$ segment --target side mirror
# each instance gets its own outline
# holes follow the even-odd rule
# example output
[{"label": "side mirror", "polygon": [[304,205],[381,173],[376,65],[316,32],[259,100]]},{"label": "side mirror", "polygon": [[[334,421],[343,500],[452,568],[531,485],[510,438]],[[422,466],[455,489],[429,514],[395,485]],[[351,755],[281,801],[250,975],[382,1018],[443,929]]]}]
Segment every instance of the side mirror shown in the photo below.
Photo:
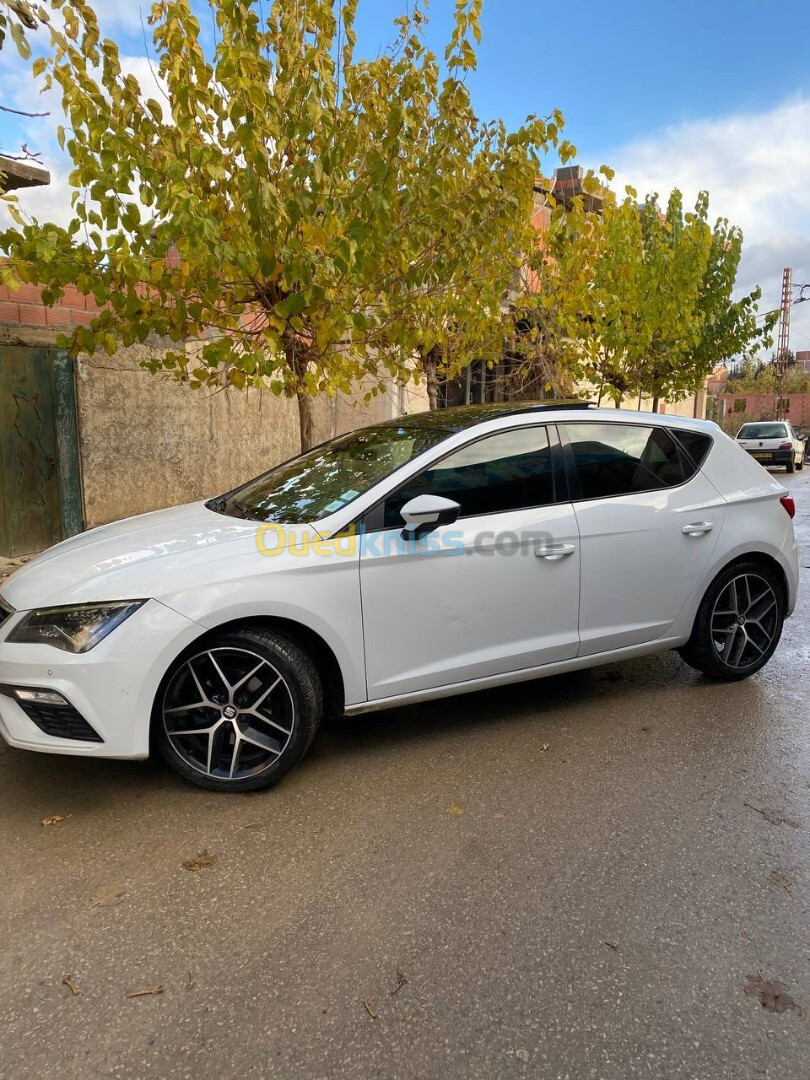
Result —
[{"label": "side mirror", "polygon": [[460,505],[453,501],[436,495],[422,494],[408,501],[401,509],[401,515],[406,524],[402,533],[403,537],[419,539],[423,535],[440,526],[454,523],[460,512]]}]

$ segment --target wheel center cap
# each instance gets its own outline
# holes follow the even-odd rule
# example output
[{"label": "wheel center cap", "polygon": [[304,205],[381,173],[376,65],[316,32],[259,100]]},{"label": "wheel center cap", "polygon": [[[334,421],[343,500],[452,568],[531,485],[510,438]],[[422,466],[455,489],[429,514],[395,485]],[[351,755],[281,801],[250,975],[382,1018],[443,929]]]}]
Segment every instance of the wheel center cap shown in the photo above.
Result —
[{"label": "wheel center cap", "polygon": [[744,626],[746,622],[746,619],[744,615],[739,615],[737,621],[739,626]]},{"label": "wheel center cap", "polygon": [[224,707],[222,714],[225,719],[232,720],[236,718],[238,714],[238,709],[234,706],[230,704]]}]

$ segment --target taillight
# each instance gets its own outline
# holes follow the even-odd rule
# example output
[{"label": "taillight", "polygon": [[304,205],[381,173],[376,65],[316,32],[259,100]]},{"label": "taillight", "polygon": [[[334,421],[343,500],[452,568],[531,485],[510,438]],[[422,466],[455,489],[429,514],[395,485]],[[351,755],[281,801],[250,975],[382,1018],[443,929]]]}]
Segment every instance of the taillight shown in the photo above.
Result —
[{"label": "taillight", "polygon": [[788,441],[789,442],[784,442],[779,446],[778,450],[789,450],[793,448],[792,443]]},{"label": "taillight", "polygon": [[791,519],[793,519],[796,511],[793,497],[789,495],[786,495],[780,498],[780,502],[788,514]]}]

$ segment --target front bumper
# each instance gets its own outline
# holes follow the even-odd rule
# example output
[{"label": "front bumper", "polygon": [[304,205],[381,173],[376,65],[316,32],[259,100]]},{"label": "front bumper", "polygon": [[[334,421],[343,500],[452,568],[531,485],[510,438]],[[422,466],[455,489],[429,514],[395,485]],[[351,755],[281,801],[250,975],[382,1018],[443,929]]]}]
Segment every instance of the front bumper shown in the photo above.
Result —
[{"label": "front bumper", "polygon": [[[5,689],[0,695],[0,734],[11,746],[35,751],[103,758],[145,758],[149,752],[149,733],[152,707],[161,679],[177,655],[204,631],[202,627],[157,601],[151,599],[93,649],[82,655],[71,654],[48,645],[8,643],[4,638],[25,612],[15,612],[0,628],[0,683]],[[11,692],[15,689],[53,690],[61,694],[96,733],[95,741],[54,737],[38,726]]]}]

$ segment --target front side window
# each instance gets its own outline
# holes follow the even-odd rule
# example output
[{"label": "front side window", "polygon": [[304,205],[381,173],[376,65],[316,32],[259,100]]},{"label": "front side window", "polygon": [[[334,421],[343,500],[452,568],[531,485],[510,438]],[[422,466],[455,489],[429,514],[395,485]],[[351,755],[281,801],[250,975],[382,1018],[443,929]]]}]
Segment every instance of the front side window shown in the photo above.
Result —
[{"label": "front side window", "polygon": [[451,435],[452,431],[432,427],[380,425],[357,431],[333,440],[275,468],[226,495],[209,501],[206,505],[217,512],[273,523],[300,524],[316,521],[341,509],[396,470]]},{"label": "front side window", "polygon": [[666,430],[659,427],[623,424],[582,423],[565,425],[580,499],[603,498],[661,489],[682,484],[687,477],[678,448]]},{"label": "front side window", "polygon": [[737,439],[764,439],[789,438],[787,427],[784,423],[774,423],[762,422],[760,423],[749,423],[742,426],[737,435]]},{"label": "front side window", "polygon": [[555,461],[546,427],[537,426],[506,431],[483,438],[456,451],[417,476],[410,479],[386,499],[384,513],[384,527],[389,528],[402,526],[401,509],[411,499],[423,494],[439,495],[457,502],[461,508],[459,517],[470,517],[546,505],[555,500]]}]

